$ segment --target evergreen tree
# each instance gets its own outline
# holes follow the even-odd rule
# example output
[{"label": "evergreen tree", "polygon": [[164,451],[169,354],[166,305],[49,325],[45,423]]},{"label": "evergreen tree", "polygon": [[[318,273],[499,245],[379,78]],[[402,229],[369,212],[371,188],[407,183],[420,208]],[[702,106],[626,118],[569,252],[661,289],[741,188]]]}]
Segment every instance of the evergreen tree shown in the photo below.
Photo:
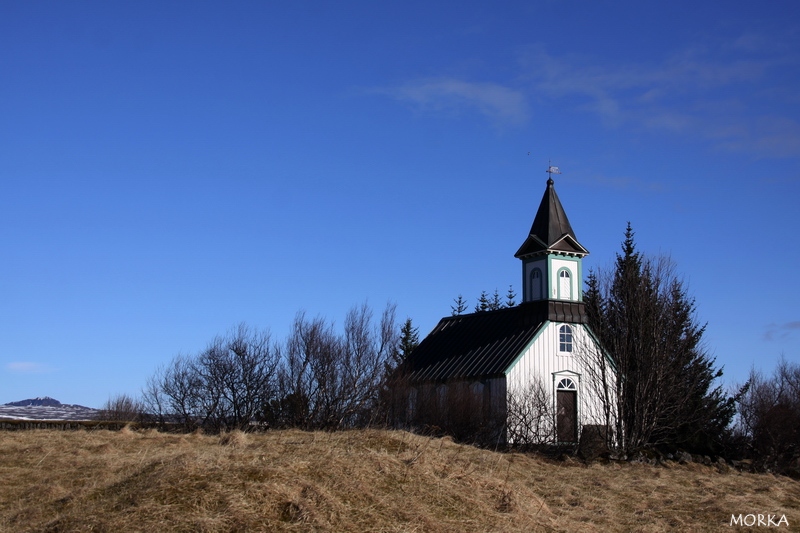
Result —
[{"label": "evergreen tree", "polygon": [[460,315],[465,312],[468,308],[466,301],[460,293],[457,298],[458,299],[454,299],[454,305],[451,305],[451,311],[452,316]]},{"label": "evergreen tree", "polygon": [[660,445],[685,448],[700,453],[713,453],[732,417],[734,410],[733,400],[726,396],[715,382],[722,374],[701,341],[706,326],[697,322],[695,301],[688,294],[685,284],[674,275],[674,267],[668,259],[643,257],[636,249],[633,230],[628,223],[621,251],[617,255],[613,272],[590,272],[584,297],[589,324],[613,362],[617,372],[614,394],[616,395],[615,432],[624,450],[631,451],[646,445]]},{"label": "evergreen tree", "polygon": [[408,358],[413,351],[419,344],[418,328],[413,326],[412,320],[411,318],[407,318],[400,330],[399,353],[402,360]]},{"label": "evergreen tree", "polygon": [[407,318],[401,327],[399,337],[396,347],[392,352],[390,358],[385,363],[384,374],[388,376],[394,372],[419,344],[418,328],[413,326],[412,318]]},{"label": "evergreen tree", "polygon": [[384,372],[378,397],[377,420],[381,420],[385,423],[391,425],[403,423],[408,400],[408,385],[406,372],[403,367],[404,363],[419,344],[418,328],[413,326],[412,318],[407,318],[400,329],[400,335],[388,361],[384,362]]},{"label": "evergreen tree", "polygon": [[484,312],[490,310],[490,301],[488,295],[486,291],[482,291],[479,298],[474,310],[476,312]]},{"label": "evergreen tree", "polygon": [[492,311],[497,310],[503,308],[503,303],[497,289],[496,288],[492,297],[489,301],[488,310]]},{"label": "evergreen tree", "polygon": [[505,307],[514,307],[516,304],[515,300],[516,296],[516,294],[513,289],[513,285],[509,285],[508,292],[507,290],[506,298]]},{"label": "evergreen tree", "polygon": [[[509,287],[504,302],[497,289],[494,292],[490,297],[488,291],[482,291],[474,308],[474,312],[492,311],[515,306],[515,301],[516,295],[511,284]],[[451,306],[451,315],[454,316],[460,315],[466,311],[468,307],[465,300],[460,293]]]}]

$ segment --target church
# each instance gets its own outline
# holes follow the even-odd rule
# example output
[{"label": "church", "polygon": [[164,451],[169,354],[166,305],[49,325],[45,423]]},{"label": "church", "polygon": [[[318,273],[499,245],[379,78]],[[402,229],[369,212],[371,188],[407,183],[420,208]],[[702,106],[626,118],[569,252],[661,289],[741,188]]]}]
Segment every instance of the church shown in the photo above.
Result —
[{"label": "church", "polygon": [[522,263],[522,304],[501,309],[444,317],[401,366],[403,378],[402,422],[409,426],[434,428],[465,441],[566,445],[577,443],[585,428],[612,428],[614,364],[600,348],[588,326],[582,294],[583,278],[582,260],[589,252],[577,239],[557,194],[550,173],[543,196],[529,233],[515,255]]}]

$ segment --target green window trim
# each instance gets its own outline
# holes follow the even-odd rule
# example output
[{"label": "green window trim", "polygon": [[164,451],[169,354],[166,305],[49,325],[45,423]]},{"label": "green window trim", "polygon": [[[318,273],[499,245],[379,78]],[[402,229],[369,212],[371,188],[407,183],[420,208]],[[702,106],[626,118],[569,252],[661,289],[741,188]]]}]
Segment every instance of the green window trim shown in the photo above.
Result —
[{"label": "green window trim", "polygon": [[[560,300],[573,300],[573,288],[572,273],[570,269],[566,267],[562,267],[558,269],[556,274],[557,292],[557,298]],[[568,279],[569,287],[568,294],[563,294],[562,287],[562,278]]]}]

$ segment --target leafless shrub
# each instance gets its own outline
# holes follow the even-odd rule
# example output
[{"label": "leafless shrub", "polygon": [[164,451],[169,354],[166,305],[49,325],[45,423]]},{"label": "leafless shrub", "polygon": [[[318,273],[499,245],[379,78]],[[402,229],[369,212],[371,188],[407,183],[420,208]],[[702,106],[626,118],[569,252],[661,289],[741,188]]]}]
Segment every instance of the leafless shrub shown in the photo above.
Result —
[{"label": "leafless shrub", "polygon": [[143,394],[148,411],[162,422],[169,420],[179,423],[189,431],[199,426],[212,431],[220,431],[230,428],[247,429],[252,421],[258,421],[263,417],[264,407],[275,396],[277,389],[277,369],[279,362],[279,350],[271,344],[269,332],[254,330],[242,324],[225,336],[215,338],[205,350],[195,357],[180,355],[174,358],[166,367],[162,367],[148,382]]},{"label": "leafless shrub", "polygon": [[108,421],[135,422],[141,421],[144,410],[144,405],[141,401],[126,394],[119,394],[108,399],[99,412],[98,419]]},{"label": "leafless shrub", "polygon": [[196,371],[194,361],[190,356],[178,355],[167,365],[159,368],[149,380],[147,385],[143,391],[143,396],[148,412],[162,423],[171,422],[181,424],[187,432],[193,430],[200,426],[206,416],[202,405],[210,403],[204,401],[202,383]]},{"label": "leafless shrub", "polygon": [[332,324],[319,317],[309,320],[303,312],[297,315],[285,347],[279,375],[279,398],[271,404],[272,419],[277,425],[325,429],[364,426],[375,417],[386,362],[396,347],[398,337],[395,324],[395,307],[388,304],[378,324],[374,324],[371,309],[365,304],[349,311],[345,319],[343,334],[337,335]]},{"label": "leafless shrub", "polygon": [[378,324],[373,322],[371,309],[365,304],[348,311],[341,334],[336,332],[333,325],[322,318],[308,319],[304,313],[298,313],[285,345],[273,344],[267,331],[256,331],[242,324],[226,335],[214,339],[207,348],[195,356],[178,355],[167,365],[157,370],[143,390],[144,403],[152,418],[162,423],[174,422],[189,431],[199,427],[215,433],[235,428],[246,431],[268,427],[299,427],[307,429],[333,429],[368,425],[375,418],[386,362],[396,349],[398,334],[396,330],[394,305],[387,305]]},{"label": "leafless shrub", "polygon": [[738,401],[738,417],[735,432],[749,444],[749,453],[761,466],[775,471],[789,473],[800,477],[800,364],[788,362],[782,358],[771,376],[766,376],[755,370],[751,370],[748,383]]},{"label": "leafless shrub", "polygon": [[554,416],[552,404],[552,399],[541,380],[535,379],[522,387],[509,391],[507,398],[508,441],[515,446],[522,448],[544,444],[552,441]]},{"label": "leafless shrub", "polygon": [[222,430],[228,428],[248,429],[251,422],[260,420],[264,412],[263,408],[277,393],[277,370],[279,363],[278,349],[272,346],[269,333],[256,331],[241,324],[225,337],[218,337],[200,354],[195,363],[195,370],[201,386],[204,418],[204,425],[214,430]]}]

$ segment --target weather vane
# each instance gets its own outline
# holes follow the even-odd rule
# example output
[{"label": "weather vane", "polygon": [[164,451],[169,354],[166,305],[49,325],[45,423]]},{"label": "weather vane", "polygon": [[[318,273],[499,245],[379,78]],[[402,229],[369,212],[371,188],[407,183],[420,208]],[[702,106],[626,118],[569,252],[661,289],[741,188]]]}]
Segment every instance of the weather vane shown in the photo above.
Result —
[{"label": "weather vane", "polygon": [[[551,160],[548,160],[548,169],[545,171],[549,174],[548,175],[549,180],[552,180],[552,175],[555,174],[561,174],[559,167],[551,165]],[[530,156],[532,152],[528,151],[527,155]]]},{"label": "weather vane", "polygon": [[555,174],[561,174],[559,167],[555,166],[553,166],[548,160],[548,167],[547,171],[549,179],[552,180],[552,175]]}]

